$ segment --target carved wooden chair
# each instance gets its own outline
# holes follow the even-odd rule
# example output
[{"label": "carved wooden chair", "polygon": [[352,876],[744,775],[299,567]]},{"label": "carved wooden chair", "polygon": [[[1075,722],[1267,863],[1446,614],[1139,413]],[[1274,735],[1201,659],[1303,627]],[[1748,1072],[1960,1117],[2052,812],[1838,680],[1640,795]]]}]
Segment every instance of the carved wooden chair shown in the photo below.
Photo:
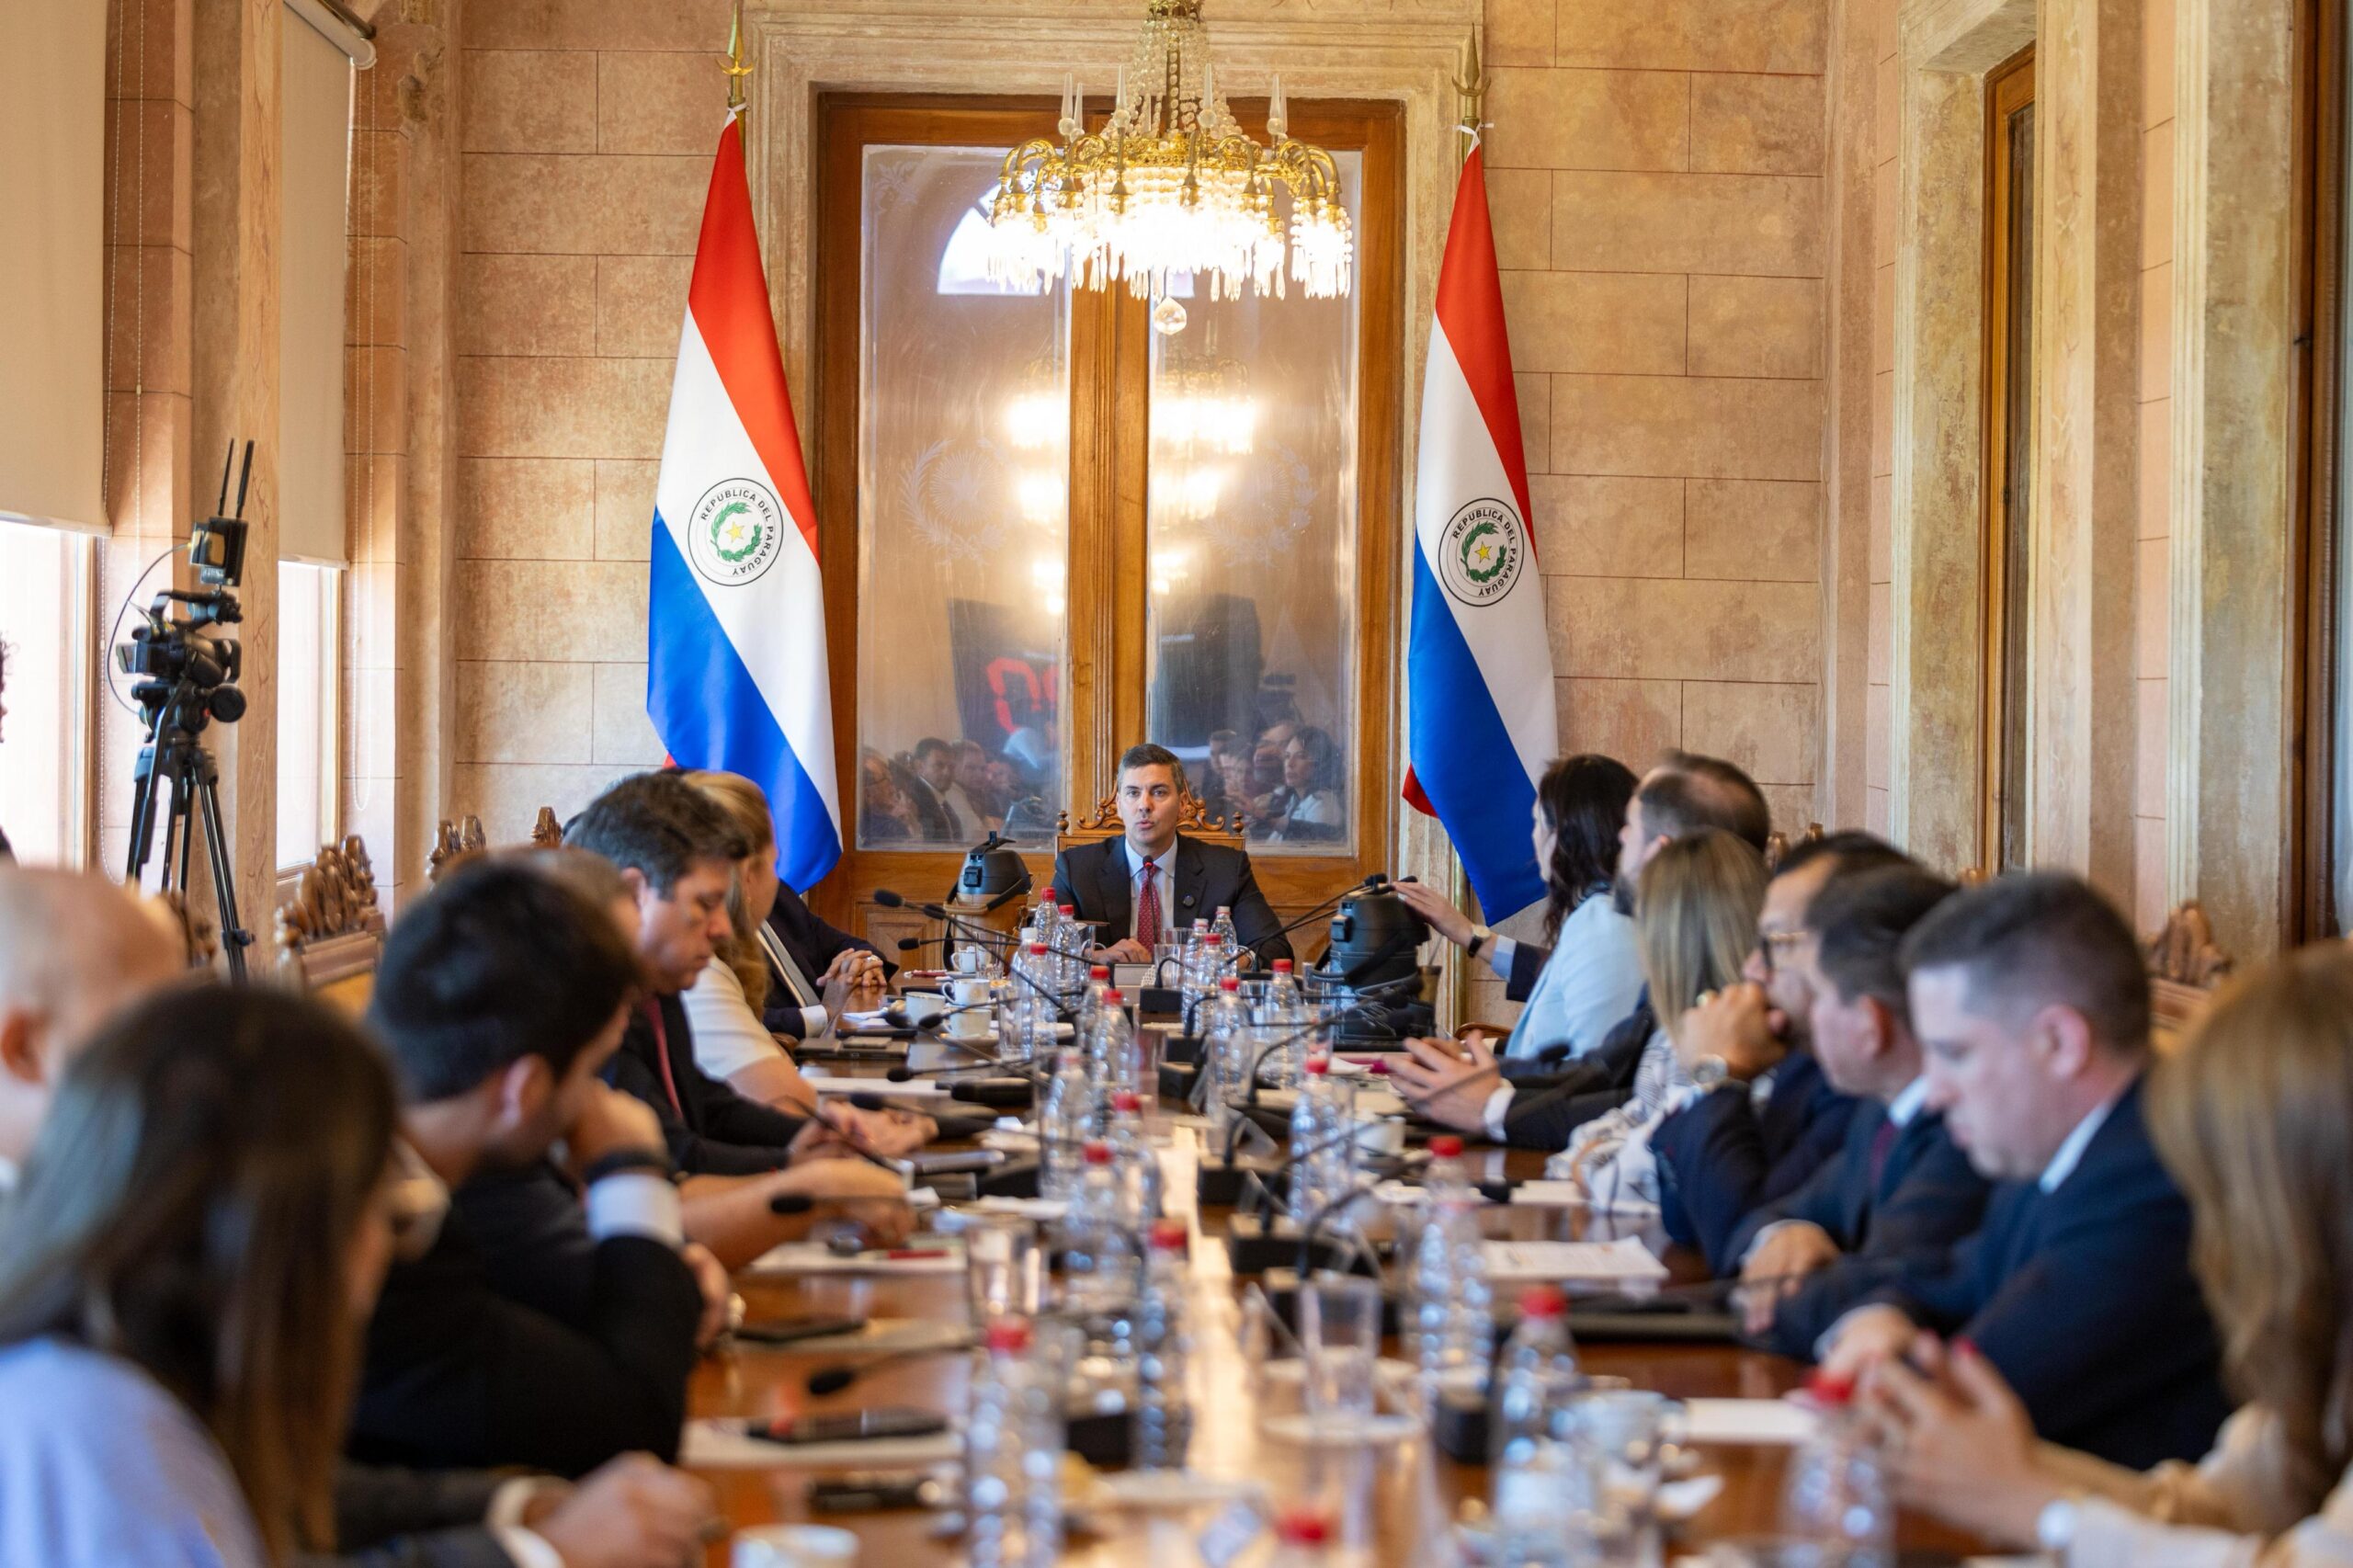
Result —
[{"label": "carved wooden chair", "polygon": [[372,993],[373,975],[382,950],[385,924],[379,906],[372,863],[362,839],[354,834],[336,845],[324,846],[299,881],[294,898],[278,911],[276,931],[279,971],[289,982],[356,1016],[364,1010]]},{"label": "carved wooden chair", "polygon": [[[437,885],[452,867],[489,848],[485,831],[479,817],[470,814],[456,822],[443,818],[438,825],[436,845],[428,858],[427,883]],[[544,849],[562,846],[563,830],[551,806],[540,807],[529,837],[529,846]]]},{"label": "carved wooden chair", "polygon": [[2233,969],[2233,960],[2215,943],[2210,921],[2195,900],[2189,900],[2174,910],[2158,934],[2148,940],[2145,949],[2152,993],[2153,1034],[2160,1051],[2174,1049]]},{"label": "carved wooden chair", "polygon": [[[1212,819],[1205,802],[1188,790],[1179,801],[1178,833],[1206,842],[1240,849],[1244,844],[1247,818],[1240,812]],[[1106,796],[1074,825],[1069,810],[1059,813],[1057,823],[1057,848],[1062,851],[1120,835],[1125,830],[1117,810],[1116,797]]]}]

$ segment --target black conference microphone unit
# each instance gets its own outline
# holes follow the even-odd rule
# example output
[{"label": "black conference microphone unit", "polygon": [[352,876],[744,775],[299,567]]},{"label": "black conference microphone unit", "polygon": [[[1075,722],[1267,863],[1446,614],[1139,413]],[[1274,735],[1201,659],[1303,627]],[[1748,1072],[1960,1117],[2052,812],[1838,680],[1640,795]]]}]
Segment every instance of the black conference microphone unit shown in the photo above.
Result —
[{"label": "black conference microphone unit", "polygon": [[1348,898],[1365,892],[1376,891],[1393,881],[1384,872],[1374,872],[1344,889],[1340,892],[1314,906],[1296,919],[1281,926],[1266,939],[1288,935],[1313,922]]},{"label": "black conference microphone unit", "polygon": [[868,1373],[895,1363],[934,1356],[968,1353],[975,1346],[969,1337],[946,1343],[896,1349],[858,1364],[834,1364],[813,1370],[803,1381],[807,1392],[813,1396],[826,1396],[849,1388]]}]

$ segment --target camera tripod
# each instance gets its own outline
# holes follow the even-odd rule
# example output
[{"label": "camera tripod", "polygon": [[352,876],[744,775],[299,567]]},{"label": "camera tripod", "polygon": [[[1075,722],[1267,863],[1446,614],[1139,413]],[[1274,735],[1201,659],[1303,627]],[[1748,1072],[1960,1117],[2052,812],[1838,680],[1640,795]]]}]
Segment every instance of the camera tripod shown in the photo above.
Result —
[{"label": "camera tripod", "polygon": [[181,715],[183,703],[195,702],[199,726],[205,718],[205,697],[183,681],[155,709],[147,742],[142,745],[134,771],[134,792],[126,870],[126,886],[137,888],[152,850],[159,786],[168,790],[159,892],[187,896],[192,842],[191,813],[203,835],[229,975],[233,983],[246,980],[245,949],[255,938],[240,923],[232,864],[226,849],[220,802],[218,763]]}]

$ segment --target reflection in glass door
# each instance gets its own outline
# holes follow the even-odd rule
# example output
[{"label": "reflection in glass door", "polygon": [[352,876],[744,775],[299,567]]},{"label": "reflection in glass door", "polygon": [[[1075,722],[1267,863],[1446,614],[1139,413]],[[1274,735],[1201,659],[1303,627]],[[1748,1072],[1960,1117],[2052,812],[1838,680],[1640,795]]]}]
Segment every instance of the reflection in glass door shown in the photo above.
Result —
[{"label": "reflection in glass door", "polygon": [[1063,796],[1059,724],[1068,549],[1068,299],[1065,286],[1027,295],[1000,289],[986,278],[986,199],[995,184],[1005,148],[880,144],[864,149],[858,462],[858,842],[861,848],[963,848],[995,828],[1028,845],[1050,845]]}]

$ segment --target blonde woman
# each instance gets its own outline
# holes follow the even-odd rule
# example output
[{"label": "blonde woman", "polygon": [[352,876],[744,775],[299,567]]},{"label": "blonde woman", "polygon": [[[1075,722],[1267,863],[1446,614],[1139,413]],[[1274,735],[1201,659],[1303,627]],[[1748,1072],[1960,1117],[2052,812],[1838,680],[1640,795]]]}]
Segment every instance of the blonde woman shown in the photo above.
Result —
[{"label": "blonde woman", "polygon": [[2196,1271],[2224,1341],[2227,1375],[2246,1403],[2224,1426],[2214,1449],[2200,1465],[2167,1464],[2143,1474],[2037,1442],[2022,1404],[1987,1361],[1965,1344],[1874,1369],[1869,1392],[1888,1425],[1904,1500],[2008,1548],[2040,1548],[2076,1568],[2313,1568],[2353,1562],[2353,950],[2334,943],[2308,949],[2258,972],[2217,1001],[2177,1054],[2152,1070],[2145,1112],[2152,1141],[2193,1209]]},{"label": "blonde woman", "polygon": [[1738,982],[1755,941],[1768,874],[1755,847],[1728,832],[1711,828],[1672,840],[1656,851],[1640,875],[1636,892],[1636,949],[1659,1024],[1637,1065],[1632,1096],[1623,1106],[1576,1129],[1567,1148],[1548,1165],[1560,1174],[1582,1183],[1599,1200],[1658,1201],[1657,1172],[1648,1146],[1649,1132],[1694,1085],[1674,1049],[1676,1031],[1701,996]]},{"label": "blonde woman", "polygon": [[[778,893],[777,851],[771,813],[762,791],[750,779],[724,771],[689,771],[686,780],[721,808],[753,851],[737,865],[726,904],[732,929],[694,986],[681,997],[693,1034],[697,1065],[747,1097],[798,1115],[814,1114],[817,1097],[779,1038],[767,1029],[762,1017],[771,977],[760,937],[765,918]],[[937,1132],[930,1118],[888,1113],[888,1136],[872,1140],[882,1153],[898,1153],[920,1145]]]}]

